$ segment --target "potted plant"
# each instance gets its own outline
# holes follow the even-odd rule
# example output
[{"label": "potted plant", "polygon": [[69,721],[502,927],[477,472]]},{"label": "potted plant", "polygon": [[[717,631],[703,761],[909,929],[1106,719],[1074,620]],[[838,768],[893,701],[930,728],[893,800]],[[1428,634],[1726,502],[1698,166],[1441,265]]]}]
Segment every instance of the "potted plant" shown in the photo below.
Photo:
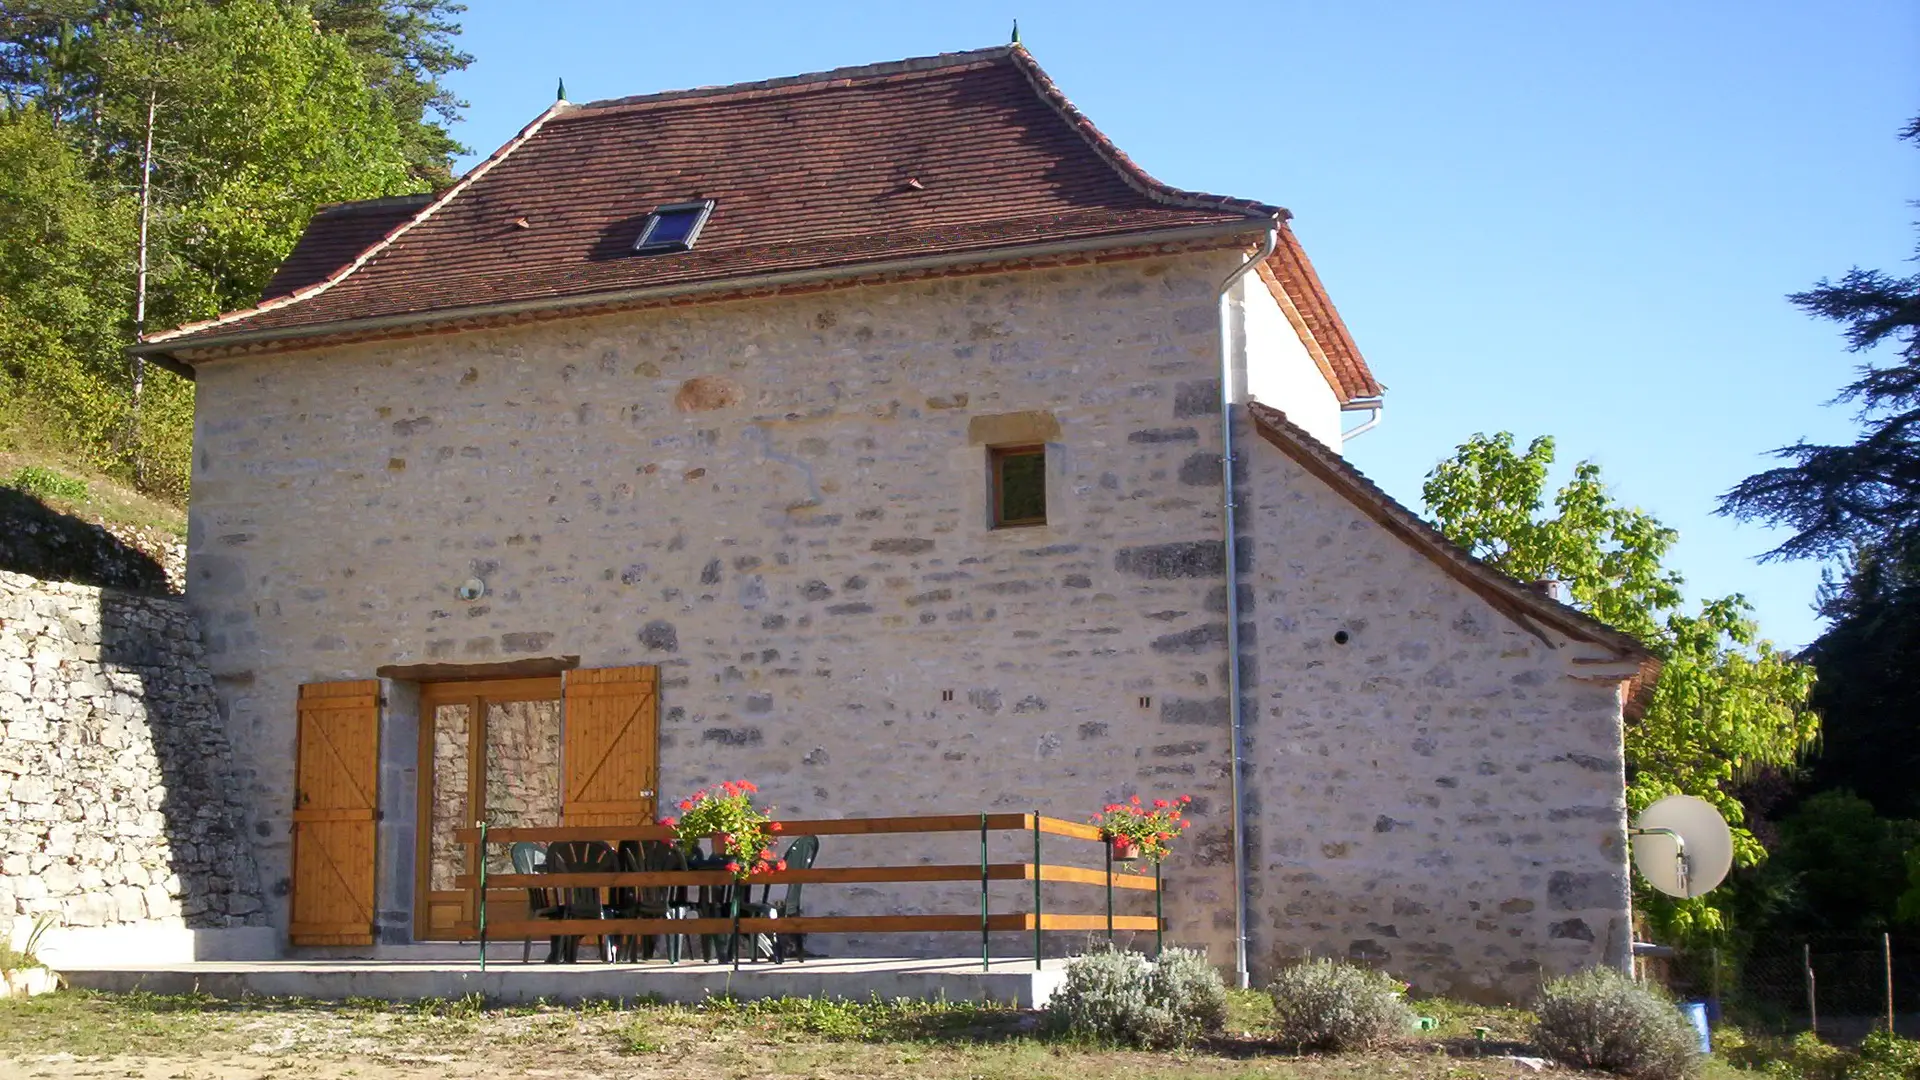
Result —
[{"label": "potted plant", "polygon": [[40,940],[53,923],[55,917],[48,913],[43,913],[35,917],[22,943],[16,947],[4,938],[0,938],[0,998],[15,997],[30,997],[58,989],[58,977],[41,962],[35,953]]},{"label": "potted plant", "polygon": [[783,830],[767,811],[754,806],[753,798],[758,789],[751,781],[728,781],[699,791],[677,803],[680,817],[662,817],[659,824],[674,829],[677,842],[689,850],[702,838],[712,836],[717,838],[716,852],[727,855],[726,870],[742,881],[753,874],[786,869],[785,861],[776,859],[772,846],[773,836]]},{"label": "potted plant", "polygon": [[1101,828],[1105,841],[1110,844],[1114,862],[1130,862],[1141,859],[1156,866],[1170,854],[1169,844],[1188,826],[1190,820],[1183,816],[1183,807],[1192,802],[1191,795],[1183,795],[1174,800],[1155,799],[1149,807],[1136,794],[1127,801],[1108,804],[1090,821]]}]

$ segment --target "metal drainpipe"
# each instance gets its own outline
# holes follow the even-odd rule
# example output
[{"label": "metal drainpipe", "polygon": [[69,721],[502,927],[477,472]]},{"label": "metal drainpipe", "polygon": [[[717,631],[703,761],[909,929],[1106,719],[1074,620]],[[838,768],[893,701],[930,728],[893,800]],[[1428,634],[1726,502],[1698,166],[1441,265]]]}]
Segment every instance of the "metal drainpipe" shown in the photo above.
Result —
[{"label": "metal drainpipe", "polygon": [[1278,219],[1269,224],[1262,245],[1223,281],[1218,291],[1221,361],[1221,419],[1226,598],[1231,787],[1234,822],[1235,926],[1235,969],[1238,988],[1250,987],[1248,959],[1248,867],[1242,767],[1243,718],[1241,705],[1240,644],[1236,530],[1236,492],[1234,478],[1234,411],[1237,405],[1234,384],[1234,349],[1230,291],[1245,275],[1273,254],[1278,240]]},{"label": "metal drainpipe", "polygon": [[1357,411],[1364,411],[1370,414],[1367,420],[1353,428],[1341,433],[1341,443],[1357,438],[1378,426],[1383,418],[1384,412],[1383,398],[1378,397],[1364,399],[1357,399],[1342,406],[1342,412]]}]

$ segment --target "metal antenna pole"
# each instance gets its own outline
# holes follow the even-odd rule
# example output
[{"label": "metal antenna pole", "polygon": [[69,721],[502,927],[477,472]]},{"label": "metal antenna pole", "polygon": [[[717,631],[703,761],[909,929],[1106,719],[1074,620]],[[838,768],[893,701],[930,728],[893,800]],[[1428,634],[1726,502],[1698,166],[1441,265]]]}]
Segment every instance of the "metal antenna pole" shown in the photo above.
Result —
[{"label": "metal antenna pole", "polygon": [[[133,329],[136,342],[144,337],[149,256],[149,230],[153,141],[157,107],[157,90],[150,89],[141,167],[140,202],[138,225],[135,308]],[[136,480],[144,480],[144,457],[137,451],[144,380],[145,357],[135,352],[131,360],[131,410],[129,440],[133,453]]]}]

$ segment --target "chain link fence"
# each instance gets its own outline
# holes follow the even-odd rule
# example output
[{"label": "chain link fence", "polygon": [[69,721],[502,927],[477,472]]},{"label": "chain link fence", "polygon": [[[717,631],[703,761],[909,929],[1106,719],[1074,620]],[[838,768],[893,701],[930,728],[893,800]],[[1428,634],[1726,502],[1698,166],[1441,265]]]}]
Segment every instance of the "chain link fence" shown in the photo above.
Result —
[{"label": "chain link fence", "polygon": [[1890,1024],[1901,1035],[1920,1039],[1920,936],[1878,935],[1871,937],[1839,937],[1764,941],[1742,958],[1717,950],[1677,951],[1670,956],[1640,960],[1642,977],[1660,983],[1681,1000],[1704,1000],[1718,1020],[1762,1032],[1785,1035],[1810,1030],[1830,1041],[1850,1043]]}]

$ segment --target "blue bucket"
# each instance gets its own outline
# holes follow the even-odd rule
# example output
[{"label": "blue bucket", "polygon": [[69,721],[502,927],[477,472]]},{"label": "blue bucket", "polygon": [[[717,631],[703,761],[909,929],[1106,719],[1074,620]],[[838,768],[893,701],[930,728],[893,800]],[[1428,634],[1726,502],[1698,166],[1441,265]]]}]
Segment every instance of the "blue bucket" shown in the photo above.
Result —
[{"label": "blue bucket", "polygon": [[1698,1033],[1699,1049],[1702,1054],[1711,1054],[1711,1042],[1707,1003],[1702,1001],[1680,1002],[1679,1009]]}]

